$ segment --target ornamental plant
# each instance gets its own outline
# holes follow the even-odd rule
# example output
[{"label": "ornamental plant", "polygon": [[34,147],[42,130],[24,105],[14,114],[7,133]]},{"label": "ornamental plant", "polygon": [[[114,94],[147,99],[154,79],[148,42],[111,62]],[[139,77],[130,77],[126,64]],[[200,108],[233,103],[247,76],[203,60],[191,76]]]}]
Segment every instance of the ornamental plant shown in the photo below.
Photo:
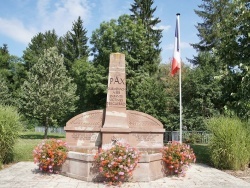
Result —
[{"label": "ornamental plant", "polygon": [[166,174],[171,174],[169,175],[175,174],[183,176],[185,176],[185,172],[189,164],[194,162],[196,161],[196,157],[193,151],[190,147],[190,146],[186,144],[173,141],[174,142],[170,142],[161,150],[162,154],[162,158],[166,165]]},{"label": "ornamental plant", "polygon": [[51,139],[47,139],[49,140],[43,140],[41,143],[37,145],[33,151],[34,163],[38,163],[39,169],[39,170],[51,173],[58,173],[58,171],[57,171],[65,161],[67,157],[68,148],[66,142],[65,142],[61,140]]},{"label": "ornamental plant", "polygon": [[122,183],[123,182],[128,180],[132,175],[132,173],[135,169],[139,161],[140,155],[139,151],[135,148],[129,146],[131,145],[121,142],[117,141],[119,142],[116,142],[111,145],[106,149],[100,149],[96,154],[94,158],[95,160],[96,166],[98,167],[99,171],[104,177],[106,181],[109,185],[121,185]]}]

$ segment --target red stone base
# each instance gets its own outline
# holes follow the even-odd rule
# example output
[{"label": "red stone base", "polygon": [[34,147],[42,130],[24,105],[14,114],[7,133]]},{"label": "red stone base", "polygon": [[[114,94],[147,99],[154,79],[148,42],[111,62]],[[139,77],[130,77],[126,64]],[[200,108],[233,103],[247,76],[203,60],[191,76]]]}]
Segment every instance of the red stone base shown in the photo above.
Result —
[{"label": "red stone base", "polygon": [[[93,164],[94,160],[94,155],[96,154],[91,154],[75,152],[70,151],[68,154],[68,157],[65,163],[63,164],[61,174],[65,175],[66,176],[86,181],[102,181],[101,177],[97,175],[99,175],[98,169],[95,168]],[[162,178],[165,176],[164,171],[164,165],[161,159],[162,159],[162,155],[161,153],[157,153],[149,154],[146,152],[141,153],[141,158],[139,162],[138,166],[133,173],[133,178],[129,181],[136,182],[146,182]]]}]

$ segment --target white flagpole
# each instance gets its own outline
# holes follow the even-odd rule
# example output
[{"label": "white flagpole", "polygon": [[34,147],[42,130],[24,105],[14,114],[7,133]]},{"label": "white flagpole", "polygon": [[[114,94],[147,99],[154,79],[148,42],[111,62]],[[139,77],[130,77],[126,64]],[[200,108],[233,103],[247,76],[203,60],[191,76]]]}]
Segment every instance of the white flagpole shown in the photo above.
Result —
[{"label": "white flagpole", "polygon": [[[182,143],[182,89],[181,85],[182,87],[181,82],[181,59],[180,60],[179,64],[180,62],[179,77],[179,95],[180,111],[180,143]],[[178,42],[180,46],[180,23],[179,19],[180,13],[175,14],[177,15],[178,25],[178,31],[179,29],[178,35],[178,39],[179,41]],[[179,50],[180,52],[180,48],[179,46]]]}]

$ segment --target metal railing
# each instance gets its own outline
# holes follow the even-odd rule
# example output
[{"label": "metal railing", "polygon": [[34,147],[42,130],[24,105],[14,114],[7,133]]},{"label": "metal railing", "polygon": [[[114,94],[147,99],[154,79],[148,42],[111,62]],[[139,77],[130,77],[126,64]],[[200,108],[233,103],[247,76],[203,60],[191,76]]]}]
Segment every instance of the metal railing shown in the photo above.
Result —
[{"label": "metal railing", "polygon": [[[211,136],[211,134],[205,131],[182,131],[182,134],[183,142],[188,143],[197,143],[206,144],[208,143]],[[180,135],[179,131],[166,131],[164,134],[164,142],[173,141],[179,141],[180,139]]]},{"label": "metal railing", "polygon": [[[55,133],[66,134],[66,133],[63,127],[49,127],[48,129],[48,133]],[[35,132],[44,132],[45,131],[45,127],[35,127]]]}]

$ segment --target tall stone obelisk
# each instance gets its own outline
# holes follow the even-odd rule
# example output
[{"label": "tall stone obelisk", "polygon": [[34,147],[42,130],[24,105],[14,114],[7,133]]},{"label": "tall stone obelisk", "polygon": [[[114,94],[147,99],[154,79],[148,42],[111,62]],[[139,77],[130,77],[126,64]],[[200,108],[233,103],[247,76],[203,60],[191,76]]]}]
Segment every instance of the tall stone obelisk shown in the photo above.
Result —
[{"label": "tall stone obelisk", "polygon": [[110,56],[109,71],[108,82],[107,99],[106,106],[105,119],[103,127],[101,130],[103,139],[103,143],[110,143],[111,139],[113,139],[117,137],[121,138],[128,139],[128,133],[130,130],[128,124],[128,119],[126,109],[126,85],[125,62],[125,55],[120,53],[111,53]]}]

